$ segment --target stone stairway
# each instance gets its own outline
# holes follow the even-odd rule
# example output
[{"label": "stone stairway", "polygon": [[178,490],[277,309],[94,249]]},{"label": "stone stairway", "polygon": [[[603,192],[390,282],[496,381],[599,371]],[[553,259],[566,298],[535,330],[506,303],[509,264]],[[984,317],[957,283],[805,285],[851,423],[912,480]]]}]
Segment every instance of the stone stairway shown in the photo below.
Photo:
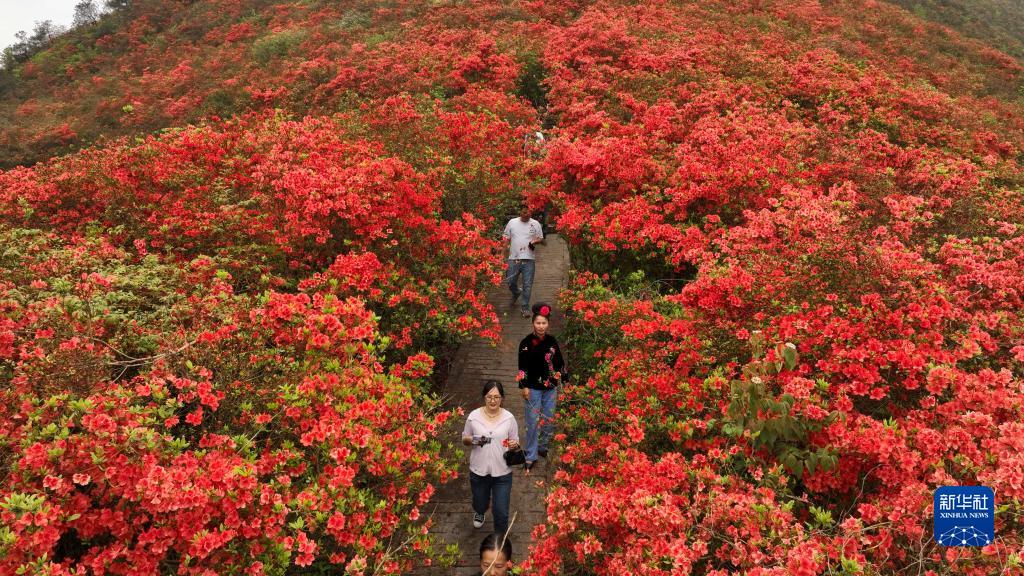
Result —
[{"label": "stone stairway", "polygon": [[[495,378],[505,386],[506,396],[502,406],[514,414],[518,422],[521,436],[525,434],[524,402],[515,384],[517,368],[517,344],[532,330],[530,319],[520,317],[518,305],[510,308],[510,292],[504,284],[490,290],[489,300],[499,315],[502,329],[502,340],[496,347],[485,339],[476,338],[460,348],[453,362],[446,388],[441,392],[449,399],[448,408],[462,407],[465,414],[482,405],[481,392],[483,381]],[[473,528],[468,465],[468,448],[461,445],[461,432],[466,419],[462,417],[453,420],[448,434],[463,464],[459,469],[459,478],[441,487],[423,512],[432,513],[434,523],[431,531],[437,538],[438,546],[457,542],[462,555],[454,568],[418,568],[416,574],[431,575],[438,574],[469,575],[479,573],[478,551],[480,542],[492,528],[493,517],[489,512],[483,528]],[[523,560],[530,546],[533,527],[544,522],[546,486],[553,474],[553,466],[542,457],[527,477],[520,466],[514,469],[510,514],[515,520],[510,532],[514,559],[517,563]],[[545,243],[537,246],[537,263],[531,303],[542,301],[554,305],[557,291],[566,286],[570,264],[568,246],[560,236],[553,234],[547,236]],[[557,338],[562,328],[565,315],[555,305],[550,330]],[[553,446],[552,457],[557,451],[557,446]]]}]

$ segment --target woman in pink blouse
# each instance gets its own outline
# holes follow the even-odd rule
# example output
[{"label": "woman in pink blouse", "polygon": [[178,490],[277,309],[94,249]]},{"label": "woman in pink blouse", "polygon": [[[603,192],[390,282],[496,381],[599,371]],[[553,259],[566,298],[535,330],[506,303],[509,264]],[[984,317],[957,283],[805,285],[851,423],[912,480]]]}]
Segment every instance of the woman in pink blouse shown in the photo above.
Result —
[{"label": "woman in pink blouse", "polygon": [[462,437],[463,444],[472,447],[470,454],[470,481],[474,514],[474,528],[483,527],[486,510],[493,499],[494,532],[500,535],[507,531],[508,526],[512,480],[512,471],[505,462],[504,451],[519,448],[518,426],[515,417],[501,406],[505,394],[501,382],[490,380],[484,384],[483,393],[484,405],[472,411],[467,418]]}]

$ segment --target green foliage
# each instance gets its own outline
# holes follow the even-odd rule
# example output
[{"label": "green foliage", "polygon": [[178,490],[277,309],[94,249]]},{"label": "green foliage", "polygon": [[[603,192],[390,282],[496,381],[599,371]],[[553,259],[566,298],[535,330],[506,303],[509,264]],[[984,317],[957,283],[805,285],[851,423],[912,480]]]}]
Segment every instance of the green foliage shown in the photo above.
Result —
[{"label": "green foliage", "polygon": [[889,0],[921,17],[953,28],[967,36],[977,38],[1019,58],[1024,57],[1024,4],[1014,0]]},{"label": "green foliage", "polygon": [[245,93],[237,90],[227,89],[222,88],[211,91],[201,105],[200,110],[204,116],[217,115],[215,116],[226,117],[243,112],[252,100]]},{"label": "green foliage", "polygon": [[815,506],[811,506],[809,509],[815,524],[823,528],[830,528],[834,523],[833,517],[831,511]]},{"label": "green foliage", "polygon": [[572,243],[570,247],[572,261],[577,269],[589,271],[599,275],[608,275],[610,285],[617,285],[622,282],[631,283],[628,277],[639,271],[646,279],[646,286],[651,292],[662,293],[678,291],[685,283],[693,279],[696,274],[696,268],[685,262],[678,266],[670,265],[662,255],[654,251],[623,248],[609,251],[589,243]]},{"label": "green foliage", "polygon": [[42,510],[46,504],[46,500],[45,496],[38,494],[27,494],[15,492],[9,495],[0,503],[0,507],[15,515],[15,517],[20,517],[25,514],[38,512]]},{"label": "green foliage", "polygon": [[253,58],[260,64],[267,64],[273,60],[289,56],[309,35],[309,31],[296,29],[294,30],[286,30],[265,36],[259,39],[253,44],[252,51]]},{"label": "green foliage", "polygon": [[529,101],[534,107],[547,106],[547,88],[543,81],[548,73],[539,56],[531,52],[521,56],[521,70],[516,82],[516,94]]},{"label": "green foliage", "polygon": [[[837,463],[837,454],[829,449],[815,446],[810,443],[811,434],[820,430],[835,419],[836,415],[832,413],[820,420],[813,420],[793,411],[796,399],[788,393],[777,397],[769,392],[765,383],[766,377],[754,374],[747,379],[731,381],[730,386],[730,401],[722,426],[723,433],[733,438],[747,436],[752,446],[771,455],[799,478],[806,472],[813,473],[818,470],[832,470]],[[784,368],[791,369],[798,363],[794,350],[792,354],[781,353],[785,358],[770,364],[760,364],[778,372]],[[786,346],[782,350],[793,350]]]},{"label": "green foliage", "polygon": [[355,8],[345,12],[336,25],[343,30],[354,30],[364,28],[368,26],[372,23],[372,15],[364,9]]},{"label": "green foliage", "polygon": [[855,559],[843,557],[841,560],[841,566],[842,574],[847,575],[864,574],[864,568]]},{"label": "green foliage", "polygon": [[[97,361],[97,357],[59,349],[51,351],[51,361],[57,364],[75,365],[77,376],[74,384],[82,389],[71,389],[59,383],[56,374],[49,371],[35,375],[34,385],[41,392],[86,392],[93,383],[110,376],[124,380],[135,375],[134,360],[155,354],[162,342],[157,333],[188,313],[188,295],[179,290],[187,273],[176,265],[164,263],[151,254],[132,263],[124,254],[99,241],[87,240],[76,246],[67,246],[37,230],[0,227],[0,276],[21,287],[7,292],[7,305],[12,306],[11,316],[16,319],[27,313],[47,319],[58,329],[55,338],[81,337],[69,323],[99,327],[105,332],[104,345],[114,355],[113,364]],[[15,364],[0,360],[0,383],[10,382]],[[55,270],[49,275],[39,275],[33,272],[41,259]],[[83,291],[80,287],[86,282],[104,285],[102,290]]]}]

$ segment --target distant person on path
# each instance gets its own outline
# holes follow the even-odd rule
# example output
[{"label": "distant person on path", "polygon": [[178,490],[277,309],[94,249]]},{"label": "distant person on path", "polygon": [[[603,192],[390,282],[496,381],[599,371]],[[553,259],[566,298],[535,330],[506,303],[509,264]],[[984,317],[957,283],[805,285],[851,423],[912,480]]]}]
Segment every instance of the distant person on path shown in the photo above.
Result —
[{"label": "distant person on path", "polygon": [[480,546],[480,576],[507,576],[512,563],[512,546],[510,540],[504,534],[489,534],[482,542]]},{"label": "distant person on path", "polygon": [[[506,275],[506,280],[512,295],[512,307],[519,301],[522,317],[530,317],[530,309],[529,305],[535,272],[535,244],[543,240],[544,236],[541,224],[530,217],[530,210],[525,204],[521,207],[519,216],[510,220],[507,224],[502,235],[504,239],[510,242],[509,260]],[[522,277],[522,290],[517,286],[520,276]]]},{"label": "distant person on path", "polygon": [[565,375],[564,361],[558,342],[548,333],[551,308],[548,304],[538,303],[533,306],[532,332],[521,341],[518,350],[518,384],[526,404],[525,470],[529,473],[539,456],[547,458],[548,443],[553,433],[553,422],[559,385]]},{"label": "distant person on path", "polygon": [[467,418],[462,437],[463,445],[472,446],[470,454],[470,481],[474,514],[473,524],[476,529],[483,526],[487,509],[493,504],[494,533],[503,534],[508,530],[511,489],[512,485],[512,471],[504,459],[504,451],[519,448],[518,425],[514,416],[501,406],[505,394],[501,382],[490,380],[484,384],[482,394],[485,405],[472,411]]},{"label": "distant person on path", "polygon": [[535,159],[541,157],[547,142],[543,132],[539,131],[536,131],[531,134],[526,134],[524,137],[524,154]]}]

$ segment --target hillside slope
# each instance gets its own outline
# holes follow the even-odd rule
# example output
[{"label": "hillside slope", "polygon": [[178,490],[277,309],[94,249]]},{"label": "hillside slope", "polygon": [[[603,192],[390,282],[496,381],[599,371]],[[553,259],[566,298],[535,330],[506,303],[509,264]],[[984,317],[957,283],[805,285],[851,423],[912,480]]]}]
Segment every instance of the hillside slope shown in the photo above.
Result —
[{"label": "hillside slope", "polygon": [[107,136],[147,133],[213,116],[226,117],[252,110],[282,108],[297,114],[326,113],[351,107],[361,98],[384,98],[404,92],[423,93],[446,99],[464,93],[473,85],[501,91],[516,86],[517,60],[534,61],[541,36],[530,28],[537,23],[519,8],[485,5],[473,8],[416,2],[312,2],[278,3],[265,0],[221,0],[160,2],[140,0],[88,27],[77,29],[5,76],[0,111],[0,167],[29,164]]},{"label": "hillside slope", "polygon": [[894,3],[921,17],[955,29],[966,36],[980,40],[1018,58],[1024,57],[1024,4],[1013,0],[890,0]]},{"label": "hillside slope", "polygon": [[[92,25],[72,31],[19,67],[4,73],[0,88],[0,168],[33,163],[107,137],[146,133],[212,116],[225,117],[256,109],[281,108],[298,114],[325,113],[351,105],[352,98],[392,96],[408,89],[447,98],[473,85],[505,86],[519,81],[519,95],[539,95],[536,62],[543,43],[545,23],[525,8],[528,3],[467,7],[456,2],[313,2],[279,3],[268,0],[175,0],[171,3],[139,0]],[[829,2],[826,9],[853,25],[831,30],[818,40],[852,58],[869,58],[877,65],[905,69],[956,95],[1018,97],[1019,80],[1008,80],[1006,74],[1016,66],[981,42],[962,38],[900,12],[879,10],[875,2]],[[515,63],[526,64],[522,78],[507,77]],[[752,16],[764,3],[750,2]],[[422,27],[417,21],[427,14],[432,15]]]},{"label": "hillside slope", "polygon": [[[752,576],[929,573],[974,575],[1020,572],[1024,534],[1024,115],[1021,62],[988,45],[878,0],[402,1],[138,0],[110,18],[62,39],[5,78],[2,165],[0,187],[0,572],[209,574],[400,573],[450,556],[430,539],[429,507],[437,487],[465,466],[440,458],[446,420],[431,386],[435,360],[471,334],[495,338],[496,313],[482,296],[501,272],[500,218],[522,201],[547,206],[572,248],[575,274],[559,302],[574,378],[561,389],[556,473],[534,549],[519,556],[530,574],[748,574]],[[942,485],[990,485],[998,496],[997,541],[982,549],[940,547],[931,537],[934,491]],[[544,125],[550,137],[542,155],[525,148],[523,138]]]}]

